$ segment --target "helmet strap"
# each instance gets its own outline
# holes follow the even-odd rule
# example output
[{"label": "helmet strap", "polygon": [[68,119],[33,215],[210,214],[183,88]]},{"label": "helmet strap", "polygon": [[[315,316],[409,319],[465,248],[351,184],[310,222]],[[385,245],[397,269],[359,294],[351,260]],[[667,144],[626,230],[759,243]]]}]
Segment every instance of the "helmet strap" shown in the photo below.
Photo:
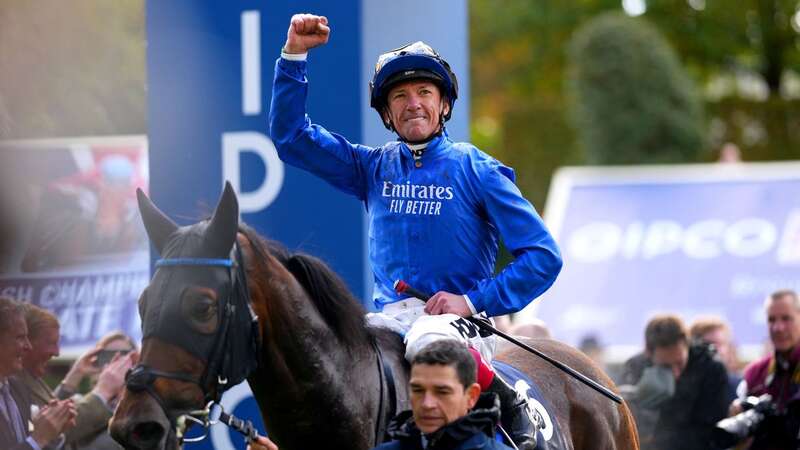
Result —
[{"label": "helmet strap", "polygon": [[391,119],[391,115],[390,110],[387,103],[383,106],[383,111],[381,114],[381,118],[385,127],[389,130],[396,133],[396,130]]}]

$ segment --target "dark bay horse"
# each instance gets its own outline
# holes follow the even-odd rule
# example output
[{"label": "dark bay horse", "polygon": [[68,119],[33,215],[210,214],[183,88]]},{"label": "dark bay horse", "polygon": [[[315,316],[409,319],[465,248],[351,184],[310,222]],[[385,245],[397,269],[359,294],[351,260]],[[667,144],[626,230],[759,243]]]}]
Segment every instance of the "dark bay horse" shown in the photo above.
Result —
[{"label": "dark bay horse", "polygon": [[[322,261],[304,254],[291,254],[277,244],[266,241],[249,228],[238,223],[238,202],[228,183],[211,219],[180,228],[140,193],[140,209],[150,239],[164,259],[140,299],[144,338],[139,365],[129,377],[128,386],[113,416],[110,434],[127,449],[176,449],[175,417],[200,408],[227,386],[246,376],[261,410],[269,436],[284,450],[339,449],[370,449],[382,438],[394,404],[397,411],[408,409],[407,382],[408,370],[401,338],[390,331],[366,327],[363,309],[337,276]],[[520,368],[538,383],[571,447],[575,449],[639,449],[636,431],[628,406],[615,404],[549,364],[519,349],[511,349],[496,357]],[[557,341],[544,340],[528,342],[606,386],[614,386],[610,379],[582,353]],[[254,332],[257,345],[245,337],[251,328],[242,314],[248,301],[257,320]],[[381,356],[393,372],[397,390],[393,401],[382,367]]]}]

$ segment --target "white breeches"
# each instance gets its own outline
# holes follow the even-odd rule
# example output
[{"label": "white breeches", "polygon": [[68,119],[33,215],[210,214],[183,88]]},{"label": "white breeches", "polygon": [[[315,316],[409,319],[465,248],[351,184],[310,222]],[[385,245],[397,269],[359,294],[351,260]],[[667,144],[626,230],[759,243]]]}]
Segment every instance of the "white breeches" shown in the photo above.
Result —
[{"label": "white breeches", "polygon": [[[454,314],[428,315],[424,312],[425,303],[413,297],[402,301],[386,305],[381,313],[367,313],[367,323],[372,326],[387,328],[403,335],[406,348],[405,358],[410,362],[416,353],[427,345],[437,340],[446,339],[454,339],[462,342],[478,350],[485,362],[491,362],[496,349],[496,336],[486,333],[482,336],[479,328],[465,319]],[[494,325],[491,320],[482,313],[473,317]]]}]

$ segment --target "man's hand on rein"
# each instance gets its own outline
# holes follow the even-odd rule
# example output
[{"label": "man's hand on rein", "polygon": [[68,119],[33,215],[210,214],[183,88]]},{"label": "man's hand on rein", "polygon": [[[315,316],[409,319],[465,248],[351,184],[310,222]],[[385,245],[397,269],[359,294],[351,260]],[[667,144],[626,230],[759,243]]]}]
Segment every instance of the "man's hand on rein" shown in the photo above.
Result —
[{"label": "man's hand on rein", "polygon": [[455,314],[461,317],[468,317],[473,315],[464,296],[462,295],[458,295],[443,291],[439,291],[432,296],[427,302],[425,308],[425,313],[432,315],[446,314],[447,313]]}]

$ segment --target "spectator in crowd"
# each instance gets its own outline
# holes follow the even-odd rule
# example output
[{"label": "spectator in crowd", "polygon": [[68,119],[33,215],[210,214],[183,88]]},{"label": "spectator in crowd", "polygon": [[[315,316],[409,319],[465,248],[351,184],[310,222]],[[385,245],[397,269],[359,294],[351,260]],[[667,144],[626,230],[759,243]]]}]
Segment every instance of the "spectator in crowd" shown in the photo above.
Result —
[{"label": "spectator in crowd", "polygon": [[[67,398],[76,394],[83,379],[89,377],[93,386],[98,382],[98,376],[102,371],[117,355],[124,356],[137,350],[137,346],[130,337],[119,331],[115,331],[103,336],[94,347],[82,355],[73,365],[63,380],[54,391],[59,398]],[[112,396],[116,397],[120,392],[114,392]]]},{"label": "spectator in crowd", "polygon": [[659,315],[648,321],[645,332],[645,351],[643,355],[637,355],[625,364],[629,371],[622,377],[632,385],[632,389],[623,389],[637,419],[643,449],[670,450],[706,450],[711,448],[712,432],[716,423],[726,415],[726,393],[727,373],[724,365],[716,356],[712,348],[704,343],[690,343],[683,321],[675,315]]},{"label": "spectator in crowd", "polygon": [[606,370],[605,355],[604,348],[597,336],[593,334],[586,334],[580,341],[578,345],[578,349],[595,362],[601,369]]},{"label": "spectator in crowd", "polygon": [[[73,426],[76,413],[71,401],[54,401],[41,408],[38,414],[31,418],[31,401],[23,386],[10,376],[23,370],[23,357],[31,348],[27,334],[27,327],[21,305],[15,301],[4,297],[0,297],[0,448],[7,450],[39,450],[49,445],[61,443],[63,432]],[[28,426],[29,421],[33,427]]]},{"label": "spectator in crowd", "polygon": [[731,328],[725,320],[717,316],[706,316],[697,318],[689,327],[690,337],[693,341],[705,342],[713,347],[721,361],[725,364],[728,375],[728,390],[727,394],[729,403],[736,399],[736,389],[742,379],[738,372],[738,363],[735,348],[732,341],[732,335]]},{"label": "spectator in crowd", "polygon": [[[505,333],[518,337],[522,337],[536,339],[544,338],[549,339],[551,338],[550,332],[545,323],[541,319],[535,318],[525,322],[511,325]],[[515,345],[507,340],[502,339],[497,341],[496,346],[496,351],[498,354],[506,351],[511,348],[515,347]]]},{"label": "spectator in crowd", "polygon": [[550,331],[546,324],[543,320],[536,318],[531,319],[531,320],[512,326],[510,330],[510,334],[518,336],[533,338],[545,338],[550,339],[551,335]]},{"label": "spectator in crowd", "polygon": [[[756,429],[750,450],[797,449],[800,445],[798,435],[800,429],[800,380],[798,379],[800,356],[800,301],[796,292],[791,290],[780,290],[773,293],[766,299],[765,304],[770,340],[774,349],[773,353],[751,363],[745,368],[740,392],[750,396],[771,395],[775,409],[773,414],[768,414],[764,420]],[[742,412],[741,401],[736,399],[731,406],[731,416]]]},{"label": "spectator in crowd", "polygon": [[739,163],[742,161],[741,156],[741,151],[739,147],[734,143],[730,142],[726,142],[720,149],[719,153],[718,162],[721,163]]},{"label": "spectator in crowd", "polygon": [[424,347],[412,358],[409,382],[409,395],[412,409],[401,413],[390,423],[389,432],[392,441],[378,446],[375,450],[427,450],[506,449],[510,448],[494,439],[495,427],[500,415],[499,399],[492,393],[481,394],[481,389],[476,380],[476,361],[463,343],[453,340],[438,340]]},{"label": "spectator in crowd", "polygon": [[[514,324],[508,323],[505,330],[500,330],[517,337],[538,338],[550,338],[549,330],[540,319],[534,319],[531,321],[527,321],[523,323]],[[499,354],[504,352],[516,346],[514,344],[504,339],[501,339],[496,342],[496,353]]]},{"label": "spectator in crowd", "polygon": [[[56,389],[55,394],[60,398],[75,396],[79,385],[85,377],[89,377],[92,392],[106,392],[106,394],[100,394],[102,398],[111,397],[110,406],[111,412],[115,409],[124,388],[124,376],[128,369],[138,357],[137,346],[130,337],[120,332],[111,332],[100,339],[94,348],[85,353],[72,367],[63,381]],[[75,446],[76,450],[121,450],[120,445],[112,439],[108,432],[106,419],[94,434],[89,433],[87,437],[80,439]]]},{"label": "spectator in crowd", "polygon": [[617,380],[618,387],[622,396],[627,401],[636,420],[642,450],[652,450],[654,437],[655,425],[658,419],[658,406],[667,398],[671,397],[674,393],[674,379],[668,369],[653,365],[648,348],[627,359],[623,365],[622,371]]},{"label": "spectator in crowd", "polygon": [[[48,311],[35,305],[27,304],[24,309],[31,349],[23,359],[24,370],[14,376],[24,386],[34,406],[41,407],[58,398],[68,398],[76,392],[77,384],[80,380],[76,373],[90,374],[99,372],[98,382],[88,395],[76,397],[77,420],[75,426],[65,434],[67,447],[72,449],[85,448],[99,449],[104,448],[120,449],[109,437],[105,446],[95,445],[87,446],[101,435],[107,435],[108,422],[113,412],[112,404],[124,388],[124,375],[133,364],[133,353],[123,356],[118,356],[106,368],[96,367],[92,368],[103,348],[101,346],[78,359],[62,385],[54,393],[41,377],[45,376],[48,361],[59,354],[60,325],[56,317]],[[121,340],[113,338],[110,342]]]}]

